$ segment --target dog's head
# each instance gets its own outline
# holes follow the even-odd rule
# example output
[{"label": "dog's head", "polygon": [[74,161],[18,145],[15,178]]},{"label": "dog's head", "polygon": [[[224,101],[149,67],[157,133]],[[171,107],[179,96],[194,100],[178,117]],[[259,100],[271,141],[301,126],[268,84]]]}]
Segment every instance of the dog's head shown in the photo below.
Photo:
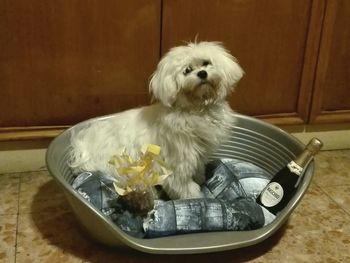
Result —
[{"label": "dog's head", "polygon": [[244,74],[236,59],[225,50],[220,43],[214,42],[199,42],[173,48],[162,58],[158,65],[157,69],[153,75],[150,82],[150,90],[154,98],[167,106],[190,107],[194,105],[208,105],[224,100]]}]

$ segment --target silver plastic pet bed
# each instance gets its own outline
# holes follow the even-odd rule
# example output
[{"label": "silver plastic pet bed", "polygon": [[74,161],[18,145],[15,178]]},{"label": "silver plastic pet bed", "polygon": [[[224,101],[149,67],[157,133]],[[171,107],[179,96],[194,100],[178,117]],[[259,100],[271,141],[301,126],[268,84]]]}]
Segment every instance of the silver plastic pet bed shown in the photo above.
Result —
[{"label": "silver plastic pet bed", "polygon": [[[140,239],[132,237],[122,231],[111,221],[107,218],[97,209],[75,192],[71,186],[73,175],[67,164],[68,154],[70,146],[70,136],[73,131],[77,131],[92,122],[96,122],[113,117],[113,115],[96,118],[78,124],[67,130],[53,140],[47,151],[46,162],[50,173],[63,190],[77,218],[94,239],[111,246],[128,246],[147,253],[166,254],[185,254],[211,252],[227,250],[248,246],[261,242],[270,236],[282,226],[296,207],[310,185],[314,169],[314,163],[311,162],[295,195],[287,206],[270,225],[256,230],[235,232],[231,231],[223,232],[212,232],[180,235],[151,239]],[[249,162],[259,166],[271,174],[274,174],[294,157],[302,151],[304,145],[283,130],[254,118],[236,114],[237,122],[232,128],[231,138],[211,158],[234,158]]]}]

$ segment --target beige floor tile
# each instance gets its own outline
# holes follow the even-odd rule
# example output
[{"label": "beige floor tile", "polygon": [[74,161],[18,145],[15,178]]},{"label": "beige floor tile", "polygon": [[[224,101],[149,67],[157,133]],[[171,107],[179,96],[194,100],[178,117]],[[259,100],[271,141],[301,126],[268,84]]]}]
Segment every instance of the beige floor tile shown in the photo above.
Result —
[{"label": "beige floor tile", "polygon": [[1,215],[0,218],[0,262],[13,263],[15,262],[15,251],[16,237],[17,219],[17,215]]},{"label": "beige floor tile", "polygon": [[322,189],[324,192],[326,194],[332,199],[349,214],[350,214],[350,183],[349,185],[339,186],[322,187]]},{"label": "beige floor tile", "polygon": [[0,215],[18,214],[18,203],[19,185],[20,181],[19,180],[19,174],[0,174]]},{"label": "beige floor tile", "polygon": [[[0,142],[0,173],[12,173],[28,171],[35,171],[45,169],[45,158],[46,148],[42,149],[25,149],[21,148],[17,149],[2,149],[1,145],[8,143],[9,142]],[[20,142],[21,145],[25,144],[24,142]]]},{"label": "beige floor tile", "polygon": [[83,262],[90,262],[94,263],[101,262],[105,263],[126,262],[163,262],[164,257],[148,255],[143,254],[131,249],[124,251],[114,248],[112,249],[96,243],[89,238],[86,234],[81,231],[78,223],[74,216],[71,212],[60,212],[56,211],[51,213],[31,213],[19,215],[17,246],[17,255],[16,253],[17,262],[29,263],[36,262],[60,263]]},{"label": "beige floor tile", "polygon": [[[254,246],[237,250],[211,254],[174,256],[158,255],[148,255],[132,250],[126,250],[110,249],[94,243],[78,230],[77,222],[71,213],[60,213],[24,214],[20,219],[19,226],[17,262],[145,262],[247,262],[337,262],[341,259],[346,263],[348,259],[349,232],[342,224],[343,216],[336,207],[328,204],[330,211],[324,217],[322,225],[317,225],[317,218],[313,210],[309,211],[311,219],[305,224],[303,219],[304,215],[296,211],[284,231],[279,231],[273,236],[264,242]],[[313,190],[313,195],[321,195],[317,190]],[[304,205],[303,210],[308,209],[308,205]],[[331,227],[335,223],[335,228]]]},{"label": "beige floor tile", "polygon": [[42,213],[20,214],[18,222],[17,251],[16,256],[17,262],[50,262],[48,263],[63,262],[67,263],[74,262],[81,262],[81,258],[74,254],[74,248],[82,244],[81,235],[77,234],[77,229],[74,217],[68,212],[47,213]]},{"label": "beige floor tile", "polygon": [[350,218],[344,211],[321,191],[319,187],[312,185],[297,208],[293,213],[286,224],[280,229],[270,238],[256,245],[234,251],[230,251],[216,254],[212,256],[191,256],[192,261],[195,259],[201,262],[209,262],[210,257],[218,262],[257,262],[265,263],[266,262],[278,263],[282,262],[295,263],[303,262],[307,263],[312,262],[350,262],[350,228],[349,224]]},{"label": "beige floor tile", "polygon": [[69,208],[63,193],[54,180],[49,176],[48,171],[39,171],[37,172],[30,172],[21,174],[21,182],[19,198],[19,213],[28,213],[45,212],[64,211],[68,211]]},{"label": "beige floor tile", "polygon": [[312,186],[299,206],[292,215],[288,221],[286,230],[278,244],[272,248],[271,252],[263,256],[266,262],[350,262],[350,216],[348,215],[316,186]]},{"label": "beige floor tile", "polygon": [[[111,249],[91,241],[80,229],[77,221],[71,212],[62,192],[46,171],[19,174],[4,178],[0,174],[0,194],[5,188],[9,195],[15,195],[10,200],[15,200],[16,193],[14,189],[20,180],[18,229],[17,242],[16,262],[66,262],[114,262],[213,262],[350,262],[350,216],[344,210],[350,211],[347,205],[350,182],[350,151],[321,152],[317,157],[314,182],[286,225],[270,238],[257,245],[237,250],[211,254],[170,256],[164,255],[150,255],[141,253],[131,249],[127,250]],[[11,205],[9,211],[15,215],[0,216],[0,262],[14,262],[16,222],[16,212]],[[6,227],[1,228],[3,222],[8,222]],[[0,198],[0,204],[11,202],[16,202],[12,201],[3,202]],[[12,181],[6,187],[4,182]]]},{"label": "beige floor tile", "polygon": [[346,184],[350,184],[350,150],[340,150],[336,151],[324,151],[320,153],[316,156],[316,166],[314,180],[317,185],[322,186],[337,186]]}]

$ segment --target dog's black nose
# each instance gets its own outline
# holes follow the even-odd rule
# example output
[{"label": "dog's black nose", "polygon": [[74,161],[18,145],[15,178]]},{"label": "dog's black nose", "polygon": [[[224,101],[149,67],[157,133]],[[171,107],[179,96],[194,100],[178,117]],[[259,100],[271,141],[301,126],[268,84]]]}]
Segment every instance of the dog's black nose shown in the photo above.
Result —
[{"label": "dog's black nose", "polygon": [[204,70],[202,70],[198,72],[197,75],[200,79],[206,79],[208,75],[206,71]]}]

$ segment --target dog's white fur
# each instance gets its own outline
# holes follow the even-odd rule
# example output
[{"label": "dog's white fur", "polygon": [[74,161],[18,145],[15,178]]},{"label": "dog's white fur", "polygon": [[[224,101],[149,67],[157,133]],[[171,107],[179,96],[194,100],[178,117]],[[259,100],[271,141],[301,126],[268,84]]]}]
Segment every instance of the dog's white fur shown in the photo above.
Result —
[{"label": "dog's white fur", "polygon": [[[115,173],[114,169],[108,164],[108,160],[121,148],[126,147],[126,151],[134,157],[138,155],[142,145],[150,143],[160,145],[162,158],[173,172],[167,179],[163,187],[171,199],[184,198],[195,198],[201,196],[199,184],[204,181],[204,167],[208,157],[228,136],[230,128],[234,122],[232,111],[225,99],[231,92],[233,88],[243,75],[242,70],[235,59],[218,42],[199,42],[173,48],[162,58],[150,82],[150,91],[158,103],[148,106],[129,110],[115,115],[109,119],[97,122],[72,135],[71,142],[72,147],[70,165],[76,172],[85,170],[92,171],[99,170],[108,174]],[[208,73],[206,78],[200,78],[197,73],[204,70]]]}]

